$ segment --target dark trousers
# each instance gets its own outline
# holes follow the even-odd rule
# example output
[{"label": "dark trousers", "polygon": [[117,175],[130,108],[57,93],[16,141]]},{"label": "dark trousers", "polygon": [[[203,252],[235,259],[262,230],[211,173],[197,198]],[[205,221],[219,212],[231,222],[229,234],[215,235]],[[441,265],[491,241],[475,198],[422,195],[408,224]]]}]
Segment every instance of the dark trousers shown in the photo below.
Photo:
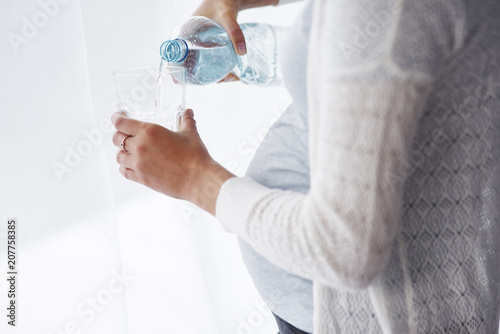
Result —
[{"label": "dark trousers", "polygon": [[273,313],[273,315],[275,318],[278,326],[279,332],[279,334],[311,334],[298,329]]}]

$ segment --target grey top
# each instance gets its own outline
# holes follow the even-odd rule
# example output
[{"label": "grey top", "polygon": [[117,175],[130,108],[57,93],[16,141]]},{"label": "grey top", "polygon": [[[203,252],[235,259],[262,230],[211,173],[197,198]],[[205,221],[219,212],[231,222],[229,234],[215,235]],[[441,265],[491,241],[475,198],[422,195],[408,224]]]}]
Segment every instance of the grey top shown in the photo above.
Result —
[{"label": "grey top", "polygon": [[[282,115],[280,119],[274,123],[255,154],[246,174],[259,183],[268,187],[305,193],[309,190],[310,183],[309,177],[307,115],[306,71],[308,40],[311,20],[312,1],[308,1],[300,15],[290,29],[284,42],[284,47],[279,59],[281,66],[285,85],[293,98],[293,102]],[[256,288],[263,299],[273,312],[299,329],[309,332],[313,332],[313,309],[312,282],[292,274],[271,263],[252,249],[247,243],[239,239],[242,257]]]}]

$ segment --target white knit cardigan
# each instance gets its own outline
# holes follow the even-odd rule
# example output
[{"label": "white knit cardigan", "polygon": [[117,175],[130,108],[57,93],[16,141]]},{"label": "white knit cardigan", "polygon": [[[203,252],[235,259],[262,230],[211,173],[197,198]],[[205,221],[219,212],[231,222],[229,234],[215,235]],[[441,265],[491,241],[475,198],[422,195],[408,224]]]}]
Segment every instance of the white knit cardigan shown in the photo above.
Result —
[{"label": "white knit cardigan", "polygon": [[[402,0],[315,0],[308,58],[308,90],[310,169],[311,187],[308,194],[266,188],[245,177],[232,178],[224,183],[217,200],[216,216],[227,231],[237,234],[270,261],[290,272],[314,281],[314,334],[345,332],[339,325],[338,315],[333,314],[336,291],[367,292],[374,311],[378,329],[372,332],[396,333],[380,278],[386,268],[396,239],[400,242],[400,266],[405,267],[405,248],[401,233],[403,227],[401,220],[404,186],[408,176],[401,172],[411,159],[412,145],[424,110],[431,110],[436,106],[429,106],[429,95],[443,79],[447,65],[464,46],[465,32],[464,27],[465,15],[463,2],[456,0],[422,0],[414,2]],[[411,294],[406,290],[406,319],[402,320],[409,332],[417,332],[418,310],[412,305]],[[447,103],[446,97],[435,103]],[[401,280],[410,279],[406,273]]]}]

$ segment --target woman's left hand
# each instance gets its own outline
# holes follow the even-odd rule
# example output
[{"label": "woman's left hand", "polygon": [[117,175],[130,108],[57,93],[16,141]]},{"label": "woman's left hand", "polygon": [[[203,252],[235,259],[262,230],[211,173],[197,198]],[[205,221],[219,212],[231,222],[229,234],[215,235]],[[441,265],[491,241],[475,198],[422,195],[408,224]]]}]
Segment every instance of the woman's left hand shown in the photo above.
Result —
[{"label": "woman's left hand", "polygon": [[[119,170],[126,178],[142,184],[171,197],[187,200],[191,202],[215,216],[215,204],[222,183],[235,175],[225,169],[212,159],[198,134],[192,110],[188,109],[184,113],[179,132],[173,132],[159,125],[143,122],[129,118],[120,112],[113,114],[112,121],[117,131],[113,136],[113,143],[121,149],[117,152],[116,160],[120,165]],[[124,150],[122,150],[121,143],[126,136]]]}]

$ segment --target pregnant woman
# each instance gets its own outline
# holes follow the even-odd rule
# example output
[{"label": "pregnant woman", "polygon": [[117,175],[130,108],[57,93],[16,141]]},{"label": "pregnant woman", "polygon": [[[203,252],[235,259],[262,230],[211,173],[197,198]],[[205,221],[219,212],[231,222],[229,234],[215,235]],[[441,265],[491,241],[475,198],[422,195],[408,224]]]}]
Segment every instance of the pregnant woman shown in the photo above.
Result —
[{"label": "pregnant woman", "polygon": [[[500,285],[500,173],[500,2],[489,0],[472,4],[463,0],[309,0],[291,29],[281,58],[286,86],[294,100],[263,141],[245,177],[236,177],[212,159],[198,136],[192,110],[185,111],[180,132],[174,133],[155,125],[132,120],[119,113],[112,116],[117,131],[112,141],[119,147],[126,137],[126,149],[118,152],[117,159],[123,176],[171,196],[188,200],[216,216],[226,230],[238,235],[244,260],[258,290],[275,315],[281,333],[395,333],[498,333]],[[277,3],[267,0],[205,0],[195,14],[214,18],[228,31],[239,54],[246,52],[243,36],[235,19],[239,10]]]}]

